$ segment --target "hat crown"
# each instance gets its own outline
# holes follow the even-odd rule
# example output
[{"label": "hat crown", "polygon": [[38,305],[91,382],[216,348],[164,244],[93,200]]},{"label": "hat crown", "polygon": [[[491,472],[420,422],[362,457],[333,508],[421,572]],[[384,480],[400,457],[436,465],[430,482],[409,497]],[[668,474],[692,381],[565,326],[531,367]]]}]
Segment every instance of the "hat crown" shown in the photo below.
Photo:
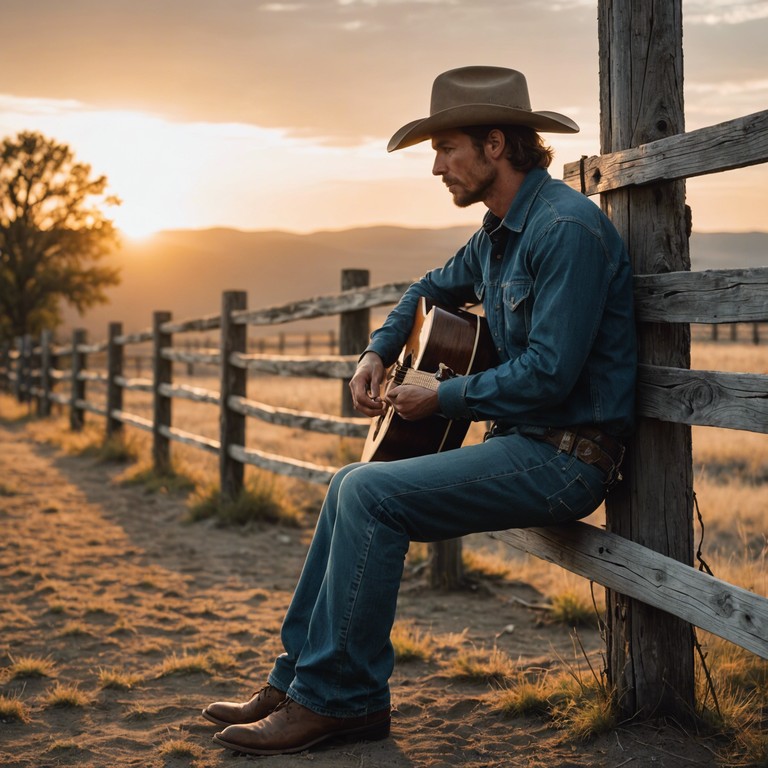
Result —
[{"label": "hat crown", "polygon": [[450,70],[441,74],[434,80],[431,98],[430,114],[434,115],[447,109],[474,104],[496,105],[531,112],[531,107],[527,84],[525,76],[518,71],[501,67],[471,66]]}]

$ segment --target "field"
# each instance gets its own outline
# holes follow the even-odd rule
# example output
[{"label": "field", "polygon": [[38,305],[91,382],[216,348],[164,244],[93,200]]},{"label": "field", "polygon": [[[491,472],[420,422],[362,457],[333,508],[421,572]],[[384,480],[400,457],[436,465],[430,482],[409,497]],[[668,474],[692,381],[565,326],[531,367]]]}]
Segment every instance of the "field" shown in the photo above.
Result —
[{"label": "field", "polygon": [[[88,413],[83,434],[70,433],[64,413],[44,421],[26,418],[26,409],[0,395],[0,764],[18,768],[49,766],[228,766],[253,764],[210,745],[211,728],[198,716],[203,705],[216,698],[246,698],[261,682],[278,648],[279,623],[300,568],[323,488],[248,471],[248,476],[301,515],[302,525],[250,523],[243,528],[220,528],[213,519],[190,524],[186,493],[128,483],[148,456],[148,436],[129,429],[129,442],[140,458],[137,464],[106,463],[94,448],[103,435],[101,419]],[[399,653],[393,684],[396,712],[391,740],[367,745],[332,745],[305,755],[268,759],[277,766],[313,763],[323,768],[432,766],[588,768],[768,765],[766,733],[768,665],[716,638],[698,632],[717,702],[700,674],[705,720],[696,727],[601,723],[602,643],[591,603],[603,604],[600,588],[480,535],[464,543],[473,589],[460,593],[434,593],[425,586],[423,549],[415,547],[409,555],[396,628]],[[768,518],[768,435],[694,428],[695,490],[700,517],[695,536],[702,558],[717,577],[768,596],[766,571]],[[247,444],[252,447],[336,467],[358,456],[361,443],[249,422]],[[261,402],[337,414],[341,383],[252,377],[248,396]],[[693,349],[693,367],[768,373],[767,348],[743,344],[700,344]],[[202,488],[215,481],[217,457],[182,445],[171,446],[176,468]],[[219,417],[213,407],[174,400],[174,426],[216,439]],[[148,416],[147,397],[129,392],[125,409]],[[194,386],[218,389],[214,375],[189,377]],[[482,438],[479,425],[469,439]]]}]

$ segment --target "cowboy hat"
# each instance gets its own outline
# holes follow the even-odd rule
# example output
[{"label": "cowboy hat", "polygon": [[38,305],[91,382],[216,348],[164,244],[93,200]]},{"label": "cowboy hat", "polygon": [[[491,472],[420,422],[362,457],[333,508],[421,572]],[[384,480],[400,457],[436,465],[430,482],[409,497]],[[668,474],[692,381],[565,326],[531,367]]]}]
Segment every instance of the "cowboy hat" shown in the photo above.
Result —
[{"label": "cowboy hat", "polygon": [[527,126],[539,131],[566,133],[579,132],[579,127],[573,120],[559,113],[548,111],[532,111],[525,76],[518,71],[501,67],[481,66],[470,66],[450,70],[437,76],[433,84],[429,117],[410,122],[397,131],[390,140],[387,148],[389,152],[416,144],[430,138],[436,131],[481,125],[518,125]]}]

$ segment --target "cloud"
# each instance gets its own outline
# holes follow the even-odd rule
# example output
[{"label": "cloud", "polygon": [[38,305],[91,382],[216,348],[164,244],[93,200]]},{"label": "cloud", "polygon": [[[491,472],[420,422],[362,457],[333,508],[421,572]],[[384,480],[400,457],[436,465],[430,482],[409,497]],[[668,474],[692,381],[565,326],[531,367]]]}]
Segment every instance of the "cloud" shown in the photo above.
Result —
[{"label": "cloud", "polygon": [[291,13],[300,11],[306,8],[305,3],[268,3],[260,6],[260,9],[268,12],[283,13]]},{"label": "cloud", "polygon": [[737,82],[733,81],[725,81],[713,83],[686,83],[686,91],[697,96],[704,96],[717,95],[725,97],[744,96],[752,96],[764,91],[768,92],[768,79],[760,79],[741,81]]},{"label": "cloud", "polygon": [[744,0],[740,2],[732,0],[683,0],[683,18],[685,23],[713,26],[721,24],[737,25],[768,18],[768,2],[764,0]]}]

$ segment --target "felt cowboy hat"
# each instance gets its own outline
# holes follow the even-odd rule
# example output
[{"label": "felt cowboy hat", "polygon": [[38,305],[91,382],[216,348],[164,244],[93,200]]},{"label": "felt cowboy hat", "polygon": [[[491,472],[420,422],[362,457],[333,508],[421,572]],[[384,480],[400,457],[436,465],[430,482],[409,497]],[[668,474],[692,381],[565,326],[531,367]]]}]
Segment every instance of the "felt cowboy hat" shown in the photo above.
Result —
[{"label": "felt cowboy hat", "polygon": [[429,138],[437,131],[480,125],[521,125],[545,132],[574,133],[579,131],[578,125],[568,117],[552,111],[532,111],[526,79],[523,74],[515,70],[500,67],[482,66],[470,66],[450,70],[437,76],[433,84],[429,117],[413,121],[400,128],[391,138],[387,148],[389,152],[411,146]]}]

